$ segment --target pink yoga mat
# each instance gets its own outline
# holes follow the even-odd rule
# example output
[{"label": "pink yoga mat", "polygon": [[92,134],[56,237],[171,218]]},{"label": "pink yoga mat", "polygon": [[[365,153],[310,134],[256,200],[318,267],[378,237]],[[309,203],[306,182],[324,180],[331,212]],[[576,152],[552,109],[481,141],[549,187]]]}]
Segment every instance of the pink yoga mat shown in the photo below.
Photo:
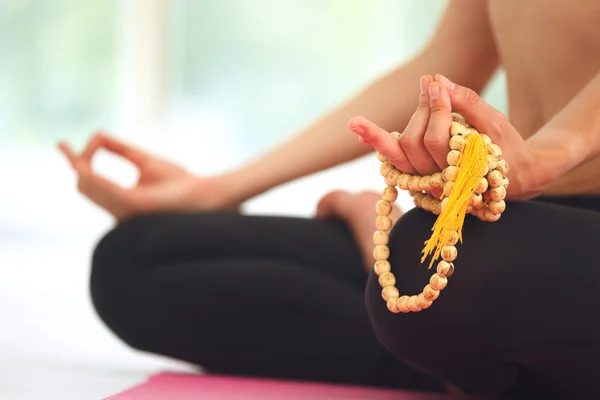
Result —
[{"label": "pink yoga mat", "polygon": [[438,400],[454,398],[447,395],[423,394],[405,391],[351,386],[334,385],[273,380],[210,375],[195,375],[162,373],[151,377],[144,383],[104,400],[243,400],[369,400]]}]

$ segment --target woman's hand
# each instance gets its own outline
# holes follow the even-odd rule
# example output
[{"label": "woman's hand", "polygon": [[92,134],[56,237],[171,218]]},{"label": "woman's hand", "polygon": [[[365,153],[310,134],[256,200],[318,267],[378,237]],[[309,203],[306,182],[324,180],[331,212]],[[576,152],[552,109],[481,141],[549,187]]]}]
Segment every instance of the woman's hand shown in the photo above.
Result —
[{"label": "woman's hand", "polygon": [[[57,146],[67,158],[78,177],[78,190],[93,202],[107,211],[120,221],[138,214],[158,212],[177,212],[211,210],[234,208],[238,206],[227,203],[225,183],[218,178],[198,178],[179,166],[103,134],[95,134],[81,154],[75,154],[67,143],[62,142]],[[135,164],[139,171],[139,180],[133,188],[124,188],[94,172],[92,168],[92,158],[101,147]]]},{"label": "woman's hand", "polygon": [[442,170],[449,165],[446,160],[449,149],[449,131],[452,121],[451,111],[459,112],[478,131],[489,136],[491,140],[502,148],[502,156],[507,162],[509,166],[508,176],[510,184],[507,191],[507,199],[526,199],[539,195],[550,182],[544,182],[535,169],[542,156],[524,140],[503,114],[488,104],[474,91],[453,83],[441,75],[435,77],[425,76],[421,78],[420,86],[419,105],[402,135],[399,141],[383,129],[363,117],[355,117],[349,123],[349,129],[358,134],[360,142],[377,150],[400,170],[408,174],[429,175]]}]

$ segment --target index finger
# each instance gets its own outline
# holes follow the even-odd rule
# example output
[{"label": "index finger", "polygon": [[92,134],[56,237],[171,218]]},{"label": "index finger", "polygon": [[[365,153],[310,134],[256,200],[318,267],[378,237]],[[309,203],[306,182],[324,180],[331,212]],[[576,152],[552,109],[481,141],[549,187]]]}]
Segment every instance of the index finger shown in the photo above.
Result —
[{"label": "index finger", "polygon": [[133,146],[129,145],[122,141],[110,136],[103,132],[98,132],[90,142],[89,141],[88,147],[84,153],[84,158],[88,155],[87,151],[91,152],[90,157],[99,147],[103,148],[115,154],[119,155],[135,164],[135,165],[140,166],[149,158],[149,154],[146,152]]}]

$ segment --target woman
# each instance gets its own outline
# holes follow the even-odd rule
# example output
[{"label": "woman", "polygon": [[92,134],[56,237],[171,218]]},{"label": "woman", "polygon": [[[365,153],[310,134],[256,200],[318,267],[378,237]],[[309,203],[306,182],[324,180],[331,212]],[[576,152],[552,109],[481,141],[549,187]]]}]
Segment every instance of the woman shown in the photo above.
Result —
[{"label": "woman", "polygon": [[[595,297],[596,271],[588,265],[595,255],[595,240],[600,224],[600,180],[596,179],[600,159],[600,39],[597,2],[584,0],[565,9],[561,1],[452,0],[431,42],[417,57],[378,81],[286,143],[236,171],[218,177],[199,178],[170,163],[102,135],[95,136],[79,156],[65,144],[60,145],[78,175],[80,191],[115,216],[119,223],[99,244],[94,255],[91,281],[93,301],[102,319],[121,338],[135,348],[190,361],[215,372],[440,390],[445,383],[473,393],[552,394],[574,398],[598,389],[600,327],[588,317],[600,308],[600,301]],[[234,211],[242,202],[273,187],[378,150],[400,170],[423,175],[444,168],[451,109],[462,113],[468,121],[502,147],[510,167],[507,212],[494,224],[467,218],[456,272],[440,299],[427,311],[405,315],[389,313],[372,269],[373,205],[381,194],[332,192],[320,201],[316,219],[248,217]],[[392,267],[401,293],[417,293],[429,279],[430,271],[414,265],[436,217],[417,208],[397,219],[390,242]],[[125,190],[94,174],[89,161],[100,146],[134,161],[142,173],[138,186]],[[477,96],[500,65],[507,73],[510,121]],[[401,142],[392,141],[387,131],[403,131]],[[420,86],[418,105],[410,91]],[[366,309],[363,295],[367,271]]]}]

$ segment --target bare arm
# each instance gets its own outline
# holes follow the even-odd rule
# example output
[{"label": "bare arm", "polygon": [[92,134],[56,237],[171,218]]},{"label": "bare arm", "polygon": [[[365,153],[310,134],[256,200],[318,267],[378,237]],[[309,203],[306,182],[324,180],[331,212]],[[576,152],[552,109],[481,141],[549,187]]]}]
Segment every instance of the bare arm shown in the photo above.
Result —
[{"label": "bare arm", "polygon": [[498,63],[496,50],[488,19],[486,2],[478,0],[452,0],[432,40],[417,57],[365,88],[359,95],[338,107],[288,140],[257,159],[226,175],[225,179],[231,177],[237,183],[231,187],[231,202],[239,203],[282,184],[353,160],[366,154],[370,151],[366,146],[359,144],[355,136],[348,133],[347,122],[354,116],[363,115],[389,131],[402,131],[409,121],[417,106],[419,78],[424,75],[443,74],[456,82],[479,91],[484,87],[497,67]]},{"label": "bare arm", "polygon": [[539,169],[544,179],[544,184],[548,185],[573,169],[587,162],[600,156],[600,71],[590,81],[568,104],[534,135],[528,141],[539,154]]}]

